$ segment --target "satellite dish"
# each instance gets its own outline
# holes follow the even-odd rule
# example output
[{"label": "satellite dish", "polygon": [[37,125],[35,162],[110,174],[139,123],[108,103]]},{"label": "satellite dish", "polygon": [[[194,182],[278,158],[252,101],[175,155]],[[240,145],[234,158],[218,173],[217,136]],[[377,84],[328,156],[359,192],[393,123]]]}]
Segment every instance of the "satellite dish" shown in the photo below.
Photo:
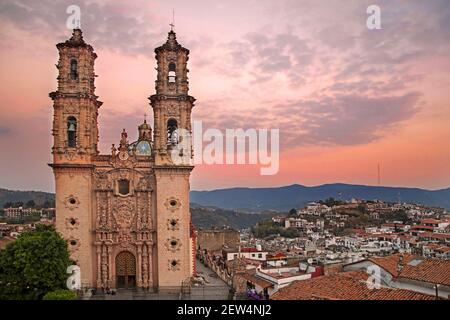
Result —
[{"label": "satellite dish", "polygon": [[313,263],[313,259],[312,258],[308,258],[310,259],[307,259],[308,264],[312,264]]}]

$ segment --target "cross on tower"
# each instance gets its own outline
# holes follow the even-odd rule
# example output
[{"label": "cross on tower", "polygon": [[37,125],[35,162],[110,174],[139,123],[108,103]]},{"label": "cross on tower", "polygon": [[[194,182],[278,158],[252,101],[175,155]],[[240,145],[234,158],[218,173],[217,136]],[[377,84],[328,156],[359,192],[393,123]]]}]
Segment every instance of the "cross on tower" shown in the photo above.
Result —
[{"label": "cross on tower", "polygon": [[174,10],[173,8],[173,13],[172,22],[169,24],[171,28],[171,30],[172,32],[175,26],[174,21],[175,23],[174,19],[175,13],[174,14]]}]

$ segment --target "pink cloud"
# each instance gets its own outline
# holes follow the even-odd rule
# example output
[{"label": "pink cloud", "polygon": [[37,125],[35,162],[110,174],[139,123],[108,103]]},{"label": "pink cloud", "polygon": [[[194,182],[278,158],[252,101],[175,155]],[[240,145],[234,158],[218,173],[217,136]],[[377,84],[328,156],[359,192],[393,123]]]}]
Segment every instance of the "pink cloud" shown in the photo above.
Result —
[{"label": "pink cloud", "polygon": [[[155,66],[153,48],[165,41],[173,6],[176,11],[176,29],[179,41],[191,50],[190,65],[191,94],[198,99],[193,114],[194,119],[203,119],[205,125],[220,128],[281,128],[282,149],[280,173],[274,177],[260,177],[258,168],[251,166],[198,166],[194,172],[192,184],[194,188],[213,188],[238,185],[265,186],[296,183],[315,184],[333,181],[371,183],[373,178],[363,174],[373,166],[373,159],[359,155],[376,149],[375,159],[390,159],[396,151],[395,161],[390,164],[391,179],[385,182],[394,185],[413,185],[434,188],[447,186],[450,175],[450,168],[444,165],[442,147],[436,140],[450,137],[447,120],[450,114],[448,86],[450,82],[450,34],[446,22],[450,17],[450,10],[444,1],[408,1],[408,5],[383,0],[383,30],[372,32],[365,27],[367,1],[328,2],[287,0],[278,2],[262,1],[237,2],[203,1],[188,3],[184,1],[156,2],[80,1],[85,39],[93,45],[99,57],[96,62],[97,92],[104,104],[100,110],[100,149],[107,153],[111,143],[116,143],[123,127],[133,137],[146,112],[151,120],[147,97],[154,92]],[[71,33],[65,28],[66,8],[72,1],[24,1],[4,2],[0,4],[1,31],[0,78],[5,85],[0,88],[0,148],[9,152],[0,159],[1,186],[52,190],[52,174],[45,165],[50,159],[52,108],[48,93],[56,87],[56,43],[65,40]],[[425,148],[429,161],[410,161]],[[307,162],[303,156],[314,153]],[[329,152],[313,153],[318,148]]]}]

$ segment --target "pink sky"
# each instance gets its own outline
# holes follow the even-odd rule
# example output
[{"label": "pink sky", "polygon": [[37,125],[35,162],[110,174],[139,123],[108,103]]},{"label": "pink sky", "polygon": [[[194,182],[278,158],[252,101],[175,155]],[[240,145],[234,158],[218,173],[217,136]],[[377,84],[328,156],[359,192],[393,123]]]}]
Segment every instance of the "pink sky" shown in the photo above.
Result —
[{"label": "pink sky", "polygon": [[[197,98],[192,118],[204,121],[204,126],[224,130],[228,128],[280,128],[280,172],[273,176],[260,176],[259,166],[242,165],[220,166],[199,165],[195,168],[191,180],[191,189],[210,189],[237,186],[277,186],[297,183],[307,185],[338,182],[377,185],[377,163],[381,165],[382,185],[419,187],[434,189],[450,187],[450,27],[450,4],[445,0],[421,1],[319,1],[315,0],[265,1],[51,1],[42,1],[1,1],[0,6],[0,137],[0,188],[53,191],[53,174],[46,164],[50,162],[52,105],[48,93],[56,89],[57,43],[66,40],[72,32],[65,27],[67,5],[78,4],[81,8],[81,21],[85,40],[93,46],[98,56],[96,63],[96,93],[104,103],[99,112],[100,150],[108,153],[111,143],[118,143],[122,128],[126,128],[132,141],[145,112],[152,117],[147,97],[154,93],[155,67],[153,48],[165,42],[174,7],[177,37],[180,43],[190,49],[190,94]],[[381,6],[382,30],[367,30],[367,6],[375,3]]]}]

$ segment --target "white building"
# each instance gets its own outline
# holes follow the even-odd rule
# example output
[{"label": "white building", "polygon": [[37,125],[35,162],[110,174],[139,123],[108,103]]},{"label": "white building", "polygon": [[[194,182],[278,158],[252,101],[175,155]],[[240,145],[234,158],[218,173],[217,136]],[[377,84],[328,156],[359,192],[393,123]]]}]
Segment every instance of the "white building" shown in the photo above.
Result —
[{"label": "white building", "polygon": [[224,257],[227,261],[234,260],[234,259],[239,257],[254,260],[262,261],[266,261],[267,260],[267,256],[269,253],[268,251],[262,250],[261,246],[256,246],[258,247],[246,248],[241,248],[241,250],[237,249],[239,248],[233,249],[223,249],[223,253]]}]

